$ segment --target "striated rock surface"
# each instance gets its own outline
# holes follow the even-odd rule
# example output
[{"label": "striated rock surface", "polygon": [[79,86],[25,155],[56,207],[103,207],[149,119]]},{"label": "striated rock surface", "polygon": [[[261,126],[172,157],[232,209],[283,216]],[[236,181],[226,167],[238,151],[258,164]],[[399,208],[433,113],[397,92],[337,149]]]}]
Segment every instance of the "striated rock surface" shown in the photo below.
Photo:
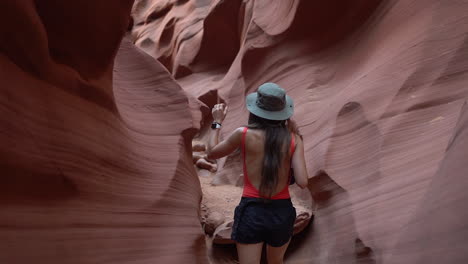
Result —
[{"label": "striated rock surface", "polygon": [[190,143],[201,116],[192,115],[190,99],[161,64],[137,48],[128,40],[121,41],[128,26],[133,1],[26,1],[9,0],[0,2],[0,78],[1,82],[0,97],[0,238],[0,263],[11,264],[42,263],[207,263],[204,235],[198,217],[201,192],[190,154]]},{"label": "striated rock surface", "polygon": [[[225,137],[232,129],[247,123],[247,112],[244,106],[244,97],[265,81],[278,82],[296,100],[295,118],[305,139],[308,167],[311,177],[308,191],[292,190],[301,197],[313,196],[317,210],[313,226],[292,241],[286,261],[292,263],[461,263],[468,262],[467,246],[468,198],[464,193],[468,183],[464,176],[468,173],[466,139],[466,103],[468,96],[468,3],[464,1],[390,1],[325,1],[274,0],[226,1],[215,0],[195,1],[165,1],[137,0],[132,13],[136,23],[131,36],[136,45],[165,65],[185,91],[205,104],[194,112],[202,113],[202,128],[197,140],[206,140],[206,126],[210,121],[208,107],[219,101],[225,102],[231,107],[222,131]],[[213,184],[237,185],[242,178],[237,153],[218,163],[218,171],[212,180]],[[234,263],[235,255],[230,250],[212,248],[209,252],[212,263]],[[226,233],[230,225],[224,224],[219,232]]]},{"label": "striated rock surface", "polygon": [[[199,129],[196,140],[205,141],[210,107],[218,101],[228,103],[230,111],[223,125],[223,136],[248,120],[243,98],[265,81],[278,82],[296,100],[295,118],[305,139],[310,180],[308,190],[291,189],[294,195],[314,209],[314,224],[304,228],[307,217],[301,216],[296,224],[296,232],[286,256],[286,263],[468,263],[467,165],[468,147],[468,2],[452,0],[371,1],[245,0],[197,0],[75,1],[7,0],[0,2],[0,147],[0,238],[0,263],[236,263],[235,247],[231,245],[215,246],[206,239],[200,222],[202,191],[193,162],[191,141]],[[218,163],[216,174],[202,179],[223,188],[240,186],[242,178],[238,152]],[[221,243],[229,243],[230,222],[226,221],[215,229],[213,236]]]}]

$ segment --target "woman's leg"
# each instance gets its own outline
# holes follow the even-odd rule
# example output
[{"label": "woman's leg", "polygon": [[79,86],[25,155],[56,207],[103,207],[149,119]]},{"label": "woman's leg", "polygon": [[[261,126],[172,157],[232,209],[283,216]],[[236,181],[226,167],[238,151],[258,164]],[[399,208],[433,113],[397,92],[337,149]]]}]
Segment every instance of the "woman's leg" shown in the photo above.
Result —
[{"label": "woman's leg", "polygon": [[269,245],[267,245],[266,250],[267,254],[267,258],[268,264],[282,264],[283,262],[284,255],[290,242],[290,239],[287,243],[282,246],[278,247],[273,247]]},{"label": "woman's leg", "polygon": [[239,264],[259,264],[261,259],[263,244],[263,242],[255,244],[246,244],[236,243],[239,260]]}]

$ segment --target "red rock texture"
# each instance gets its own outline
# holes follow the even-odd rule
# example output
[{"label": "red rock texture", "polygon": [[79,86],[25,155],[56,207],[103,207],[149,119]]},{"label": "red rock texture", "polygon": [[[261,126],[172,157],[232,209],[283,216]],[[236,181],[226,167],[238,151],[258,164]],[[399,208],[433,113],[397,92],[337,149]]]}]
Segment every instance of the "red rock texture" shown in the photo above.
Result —
[{"label": "red rock texture", "polygon": [[[314,223],[293,240],[285,258],[287,263],[468,263],[467,195],[468,147],[468,22],[466,1],[413,0],[409,1],[206,0],[124,1],[5,0],[0,2],[0,112],[0,170],[2,174],[0,188],[0,263],[217,263],[234,263],[234,248],[207,248],[199,217],[201,191],[191,155],[191,139],[200,127],[198,139],[203,141],[209,118],[209,107],[218,101],[226,102],[231,109],[223,126],[223,134],[245,123],[248,117],[243,98],[263,82],[274,81],[285,87],[296,103],[295,118],[305,139],[310,178],[308,191],[291,190],[300,196],[312,196],[317,207]],[[236,184],[239,178],[238,156],[234,155],[218,163],[217,183]],[[131,22],[134,26],[131,33],[122,40]]]},{"label": "red rock texture", "polygon": [[0,191],[0,263],[10,264],[41,263],[207,263],[204,236],[198,217],[201,192],[190,154],[190,141],[201,118],[191,114],[188,97],[161,64],[126,40],[120,43],[128,26],[133,1],[27,1],[7,0],[0,3],[1,24],[0,29],[0,165],[1,176]]},{"label": "red rock texture", "polygon": [[[170,70],[184,90],[207,105],[202,112],[202,129],[198,139],[203,141],[209,116],[205,109],[220,100],[229,104],[230,111],[223,127],[224,135],[248,120],[243,98],[266,80],[276,82],[285,87],[296,103],[295,118],[305,139],[310,180],[309,189],[303,195],[311,194],[318,208],[313,227],[293,241],[287,255],[287,263],[462,263],[468,261],[467,247],[468,197],[463,192],[468,186],[466,175],[468,171],[466,140],[466,104],[468,96],[468,22],[466,1],[390,1],[293,1],[254,0],[246,1],[146,1],[136,1],[132,14],[136,21],[132,37],[137,46],[160,61]],[[214,183],[236,185],[241,174],[237,156],[233,155],[220,163]],[[229,262],[215,253],[212,262]]]}]

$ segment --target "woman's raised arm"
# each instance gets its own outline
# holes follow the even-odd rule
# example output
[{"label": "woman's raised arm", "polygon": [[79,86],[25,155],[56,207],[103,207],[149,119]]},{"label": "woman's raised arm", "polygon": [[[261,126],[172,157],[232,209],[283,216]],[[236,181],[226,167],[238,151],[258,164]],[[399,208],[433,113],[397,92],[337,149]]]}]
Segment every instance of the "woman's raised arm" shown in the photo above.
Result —
[{"label": "woman's raised arm", "polygon": [[212,112],[214,122],[220,125],[215,128],[211,128],[209,132],[209,136],[206,153],[208,159],[218,159],[228,155],[234,151],[240,146],[242,134],[242,128],[239,128],[233,131],[229,137],[225,140],[219,143],[219,135],[222,123],[227,113],[228,107],[223,104],[217,104],[213,107]]}]

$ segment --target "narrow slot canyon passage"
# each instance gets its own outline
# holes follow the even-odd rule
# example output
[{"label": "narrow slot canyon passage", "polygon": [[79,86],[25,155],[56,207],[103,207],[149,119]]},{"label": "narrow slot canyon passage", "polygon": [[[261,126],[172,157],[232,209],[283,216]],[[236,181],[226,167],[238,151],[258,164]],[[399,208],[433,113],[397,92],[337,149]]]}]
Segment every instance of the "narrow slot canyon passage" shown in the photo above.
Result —
[{"label": "narrow slot canyon passage", "polygon": [[413,0],[409,1],[379,0],[344,1],[280,0],[118,0],[39,1],[1,0],[0,6],[0,264],[156,264],[238,264],[237,249],[230,238],[234,211],[241,198],[244,179],[239,151],[216,161],[206,159],[206,146],[213,104],[224,103],[230,108],[220,132],[221,140],[235,129],[246,125],[249,114],[246,97],[267,82],[278,83],[294,101],[294,119],[303,138],[304,154],[309,180],[305,190],[292,184],[290,191],[297,215],[293,238],[285,254],[286,264],[468,264],[468,84],[468,1]]}]

